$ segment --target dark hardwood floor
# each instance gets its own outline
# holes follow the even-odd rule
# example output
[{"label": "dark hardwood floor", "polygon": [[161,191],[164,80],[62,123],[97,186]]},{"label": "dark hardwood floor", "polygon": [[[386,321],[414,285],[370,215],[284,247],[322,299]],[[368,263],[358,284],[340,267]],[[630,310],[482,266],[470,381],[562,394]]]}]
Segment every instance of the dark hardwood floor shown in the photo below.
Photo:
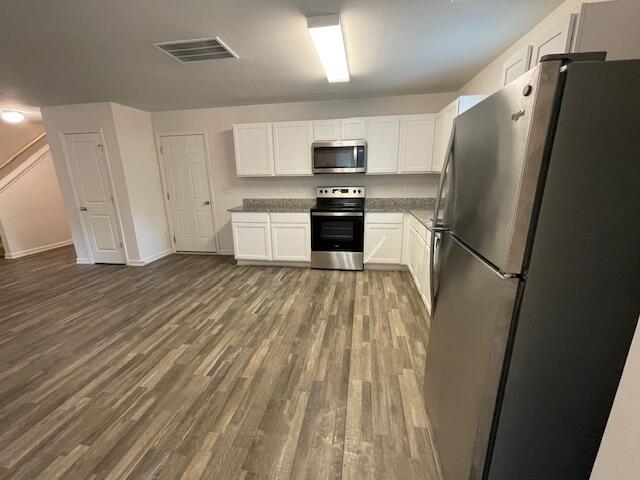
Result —
[{"label": "dark hardwood floor", "polygon": [[16,260],[0,260],[0,479],[144,479],[148,478],[221,479],[437,479],[421,396],[429,318],[407,272],[343,272],[288,268],[235,266],[231,257],[172,255],[145,267],[75,265],[72,246]]}]

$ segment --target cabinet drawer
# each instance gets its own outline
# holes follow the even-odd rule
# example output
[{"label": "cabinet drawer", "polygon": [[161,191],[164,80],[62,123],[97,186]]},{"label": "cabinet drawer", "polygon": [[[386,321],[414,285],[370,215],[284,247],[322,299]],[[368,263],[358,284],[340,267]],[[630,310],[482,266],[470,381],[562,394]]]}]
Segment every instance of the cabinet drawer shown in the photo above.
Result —
[{"label": "cabinet drawer", "polygon": [[421,239],[426,242],[429,243],[428,235],[427,234],[428,232],[426,226],[419,222],[415,217],[411,216],[411,225]]},{"label": "cabinet drawer", "polygon": [[245,223],[268,223],[269,219],[269,213],[263,212],[232,212],[231,216],[233,224],[238,222]]},{"label": "cabinet drawer", "polygon": [[371,223],[380,224],[403,224],[403,213],[383,213],[373,212],[371,213],[365,213],[365,223],[367,224]]},{"label": "cabinet drawer", "polygon": [[298,212],[294,213],[270,213],[271,223],[289,223],[306,224],[310,223],[310,214],[305,212]]}]

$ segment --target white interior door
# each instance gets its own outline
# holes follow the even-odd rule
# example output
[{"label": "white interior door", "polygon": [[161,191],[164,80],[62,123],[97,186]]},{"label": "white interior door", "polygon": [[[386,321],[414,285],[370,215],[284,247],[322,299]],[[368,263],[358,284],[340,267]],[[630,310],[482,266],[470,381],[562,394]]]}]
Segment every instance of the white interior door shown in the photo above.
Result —
[{"label": "white interior door", "polygon": [[215,252],[216,248],[213,218],[213,206],[211,201],[205,144],[203,135],[178,135],[174,136],[162,136],[160,140],[166,175],[170,208],[177,251],[202,252]]},{"label": "white interior door", "polygon": [[106,157],[100,133],[86,133],[84,134],[68,134],[64,135],[66,149],[70,166],[72,170],[81,213],[86,227],[89,244],[95,263],[110,263],[121,264],[125,263],[125,258],[120,229],[112,191]]}]

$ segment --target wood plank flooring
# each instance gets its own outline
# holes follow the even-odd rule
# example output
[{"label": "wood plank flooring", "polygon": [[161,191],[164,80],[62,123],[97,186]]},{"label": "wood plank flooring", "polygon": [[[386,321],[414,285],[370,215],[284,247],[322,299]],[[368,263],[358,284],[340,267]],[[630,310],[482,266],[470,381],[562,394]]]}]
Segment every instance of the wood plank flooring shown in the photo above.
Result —
[{"label": "wood plank flooring", "polygon": [[357,273],[289,268],[236,266],[230,257],[173,255],[144,267],[75,265],[72,246],[16,260],[0,260],[0,479],[94,479],[437,479],[421,395],[429,319],[407,272],[366,271]]}]

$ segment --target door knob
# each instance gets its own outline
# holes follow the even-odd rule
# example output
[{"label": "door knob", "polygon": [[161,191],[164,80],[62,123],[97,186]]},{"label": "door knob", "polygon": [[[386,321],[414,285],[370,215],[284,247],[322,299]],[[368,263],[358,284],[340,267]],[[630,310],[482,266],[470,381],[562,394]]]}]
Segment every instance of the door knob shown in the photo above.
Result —
[{"label": "door knob", "polygon": [[87,211],[87,207],[83,206],[81,206],[80,209],[80,211]]},{"label": "door knob", "polygon": [[205,202],[204,200],[204,204],[205,206],[210,205],[210,201],[206,200]]}]

